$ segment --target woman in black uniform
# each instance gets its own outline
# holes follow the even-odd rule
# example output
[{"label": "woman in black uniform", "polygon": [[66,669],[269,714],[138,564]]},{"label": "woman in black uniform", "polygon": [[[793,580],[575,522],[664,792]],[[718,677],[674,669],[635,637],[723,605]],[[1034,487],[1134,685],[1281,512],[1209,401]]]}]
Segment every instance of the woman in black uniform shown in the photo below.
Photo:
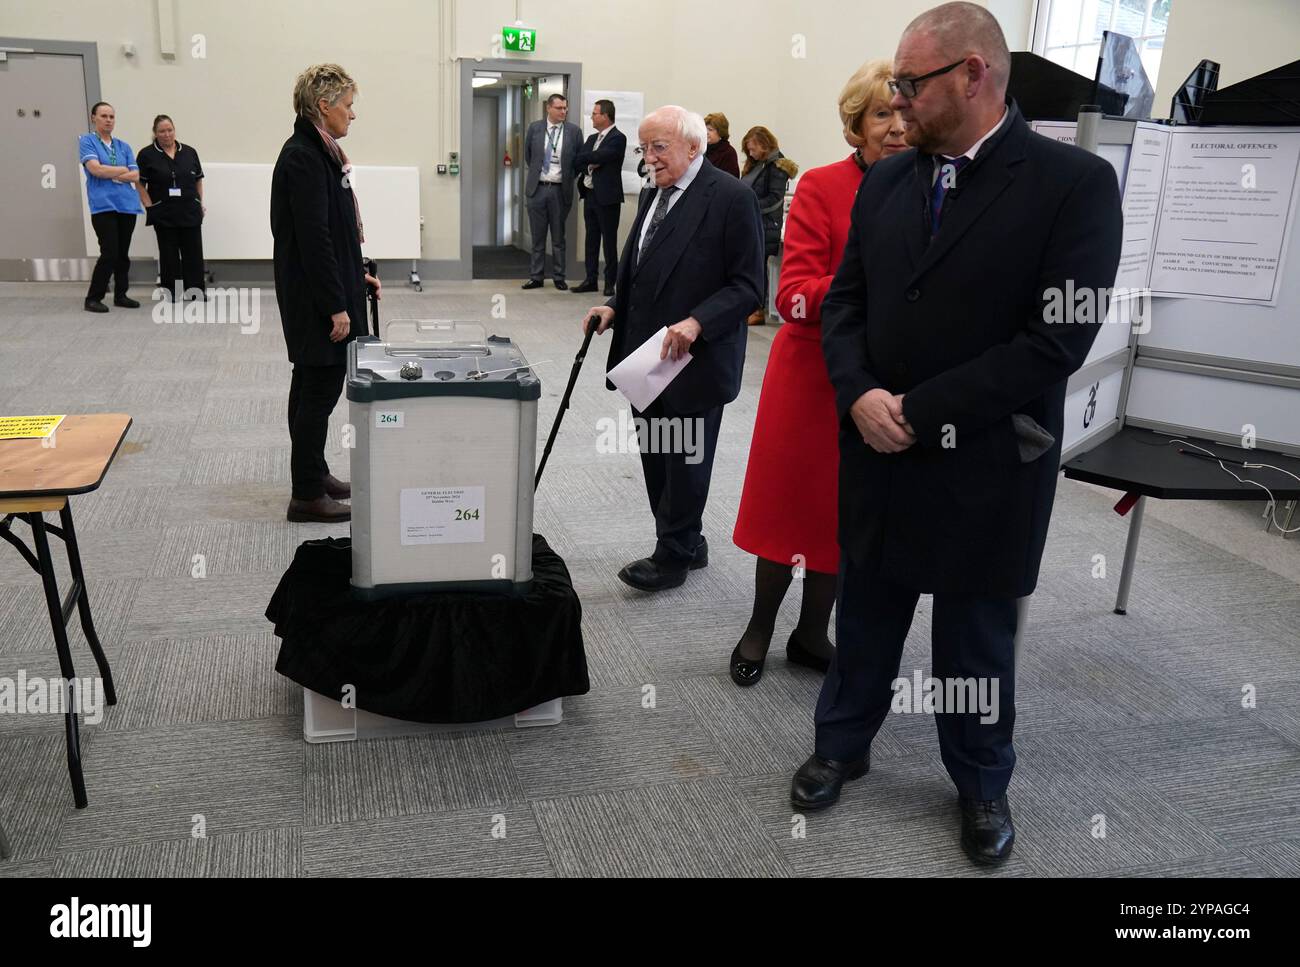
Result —
[{"label": "woman in black uniform", "polygon": [[[167,115],[158,115],[153,122],[153,143],[141,149],[137,158],[140,174],[138,189],[146,209],[146,224],[155,227],[160,257],[161,286],[170,298],[180,301],[182,291],[185,298],[205,299],[205,279],[201,232],[201,225],[204,214],[202,183],[203,173],[196,149],[176,141],[174,124]],[[183,282],[183,289],[177,290],[178,278]]]}]

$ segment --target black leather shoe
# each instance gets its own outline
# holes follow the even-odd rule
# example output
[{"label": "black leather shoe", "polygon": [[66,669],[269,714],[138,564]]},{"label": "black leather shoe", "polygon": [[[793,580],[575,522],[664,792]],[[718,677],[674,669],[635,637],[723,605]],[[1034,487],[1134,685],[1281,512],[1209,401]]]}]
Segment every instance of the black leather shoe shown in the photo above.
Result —
[{"label": "black leather shoe", "polygon": [[526,290],[540,288],[543,286],[543,280],[531,279],[523,284],[520,288]]},{"label": "black leather shoe", "polygon": [[286,519],[291,522],[304,522],[337,523],[351,521],[351,509],[348,504],[340,503],[326,494],[313,500],[290,499]]},{"label": "black leather shoe", "polygon": [[113,306],[125,308],[140,308],[140,302],[125,296],[119,296],[114,298]]},{"label": "black leather shoe", "polygon": [[729,665],[730,676],[737,685],[747,687],[757,684],[761,677],[764,669],[765,659],[754,661],[744,658],[741,654],[739,642],[731,654]]},{"label": "black leather shoe", "polygon": [[585,282],[571,289],[574,294],[581,293],[593,292],[597,291],[597,287],[595,283],[589,282]]},{"label": "black leather shoe", "polygon": [[816,755],[810,756],[795,774],[791,789],[791,803],[797,810],[814,811],[830,807],[838,801],[843,783],[862,777],[869,771],[869,754],[862,759],[852,762],[841,762],[820,757]]},{"label": "black leather shoe", "polygon": [[568,290],[568,284],[563,280],[555,280],[553,284],[554,284],[555,289],[563,291]]},{"label": "black leather shoe", "polygon": [[604,287],[603,294],[608,297],[611,297],[615,295],[615,287],[613,285]]},{"label": "black leather shoe", "polygon": [[97,300],[85,300],[84,305],[85,311],[97,313],[105,313],[109,312],[109,308],[101,301]]},{"label": "black leather shoe", "polygon": [[1006,795],[995,800],[985,801],[960,797],[961,821],[961,845],[971,860],[980,865],[997,865],[1006,861],[1011,855],[1015,839],[1015,831]]},{"label": "black leather shoe", "polygon": [[654,592],[678,586],[684,583],[689,567],[681,567],[657,561],[653,558],[645,558],[631,563],[620,570],[617,576],[626,584],[641,591]]},{"label": "black leather shoe", "polygon": [[803,647],[798,641],[793,632],[786,645],[786,657],[789,662],[809,668],[824,674],[828,671],[830,660],[823,657]]},{"label": "black leather shoe", "polygon": [[704,568],[708,566],[708,549],[707,540],[702,537],[700,545],[696,549],[695,554],[689,567],[692,570]]},{"label": "black leather shoe", "polygon": [[331,474],[327,474],[324,481],[327,496],[335,500],[351,499],[351,490],[350,483],[340,481]]}]

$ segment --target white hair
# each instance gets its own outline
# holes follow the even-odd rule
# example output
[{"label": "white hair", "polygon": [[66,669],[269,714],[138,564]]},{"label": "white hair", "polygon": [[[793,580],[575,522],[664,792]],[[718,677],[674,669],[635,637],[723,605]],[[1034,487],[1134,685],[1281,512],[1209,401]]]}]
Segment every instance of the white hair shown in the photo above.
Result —
[{"label": "white hair", "polygon": [[665,105],[651,112],[643,121],[661,117],[676,121],[676,134],[689,144],[693,144],[702,151],[707,144],[707,132],[704,118],[699,114],[677,105]]}]

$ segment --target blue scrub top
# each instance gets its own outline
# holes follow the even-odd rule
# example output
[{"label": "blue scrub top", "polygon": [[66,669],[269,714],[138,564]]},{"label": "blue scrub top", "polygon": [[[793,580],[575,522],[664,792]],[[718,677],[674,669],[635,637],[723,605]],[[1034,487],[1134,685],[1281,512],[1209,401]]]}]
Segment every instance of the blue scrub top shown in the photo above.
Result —
[{"label": "blue scrub top", "polygon": [[95,177],[85,167],[87,161],[93,159],[105,165],[123,165],[132,170],[139,170],[131,147],[120,139],[113,137],[111,148],[106,146],[96,133],[90,131],[79,138],[79,159],[85,173],[90,213],[95,214],[112,211],[130,214],[140,214],[143,210],[134,184],[114,182],[110,179]]}]

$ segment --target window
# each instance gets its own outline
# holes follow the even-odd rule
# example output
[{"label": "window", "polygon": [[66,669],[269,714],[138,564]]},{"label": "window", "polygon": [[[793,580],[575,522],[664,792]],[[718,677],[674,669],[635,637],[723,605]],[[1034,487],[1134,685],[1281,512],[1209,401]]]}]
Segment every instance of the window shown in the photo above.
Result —
[{"label": "window", "polygon": [[1156,84],[1172,0],[1040,0],[1035,28],[1034,51],[1089,78],[1095,76],[1102,34],[1106,30],[1126,35],[1134,39],[1152,86]]}]

